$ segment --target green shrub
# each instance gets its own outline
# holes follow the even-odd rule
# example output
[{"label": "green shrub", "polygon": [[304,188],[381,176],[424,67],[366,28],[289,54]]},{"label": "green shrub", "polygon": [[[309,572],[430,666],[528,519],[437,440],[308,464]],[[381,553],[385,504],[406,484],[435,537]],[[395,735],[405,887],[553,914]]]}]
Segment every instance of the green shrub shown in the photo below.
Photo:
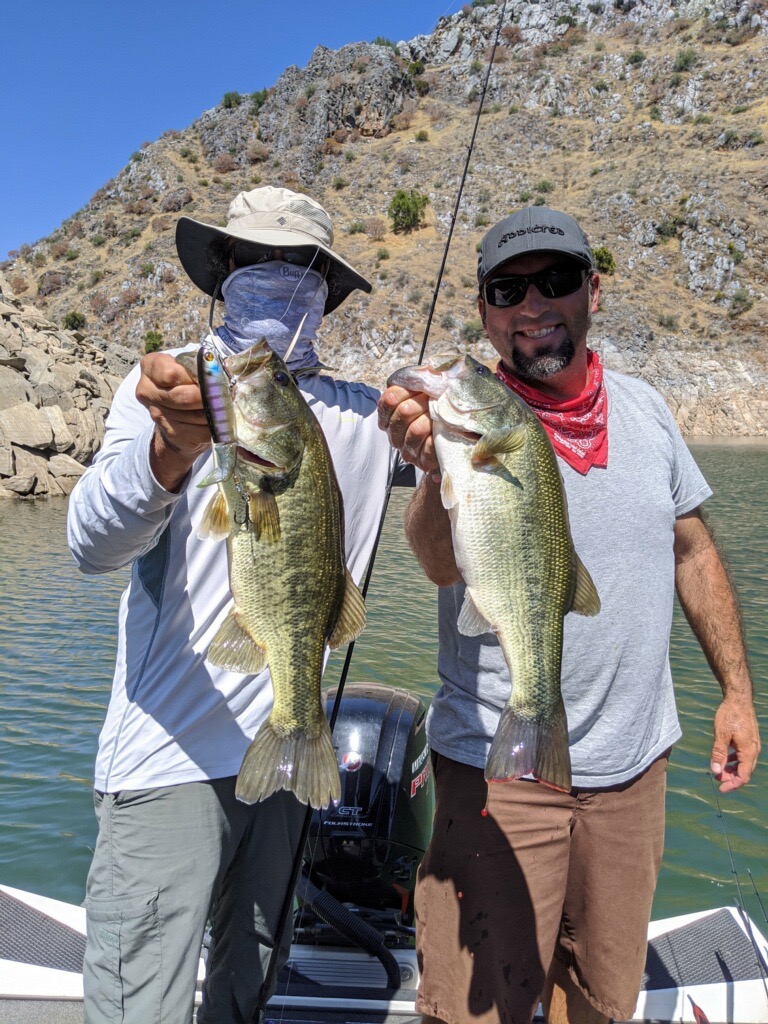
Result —
[{"label": "green shrub", "polygon": [[735,317],[751,309],[754,303],[748,289],[742,287],[737,289],[734,293],[731,300],[731,307],[729,315]]},{"label": "green shrub", "polygon": [[645,61],[646,57],[643,51],[636,49],[627,56],[626,61],[629,64],[633,66],[639,66]]},{"label": "green shrub", "polygon": [[483,336],[483,326],[482,321],[473,319],[465,322],[461,330],[461,337],[472,344],[477,341]]},{"label": "green shrub", "polygon": [[426,207],[429,203],[429,198],[413,189],[409,191],[398,190],[388,206],[388,214],[391,218],[394,232],[405,232],[413,230],[421,226],[424,220]]},{"label": "green shrub", "polygon": [[86,326],[86,317],[82,312],[71,310],[63,317],[62,324],[66,330],[75,331],[80,331]]},{"label": "green shrub", "polygon": [[658,325],[663,328],[674,331],[679,330],[679,323],[677,318],[673,315],[659,314],[658,319]]},{"label": "green shrub", "polygon": [[698,55],[694,48],[688,47],[677,52],[673,66],[674,72],[681,72],[690,70],[698,62]]},{"label": "green shrub", "polygon": [[269,89],[265,88],[251,94],[251,113],[255,115],[258,113],[268,97],[269,93]]},{"label": "green shrub", "polygon": [[233,109],[239,106],[243,100],[238,91],[229,91],[223,96],[222,105],[225,109]]},{"label": "green shrub", "polygon": [[426,142],[429,138],[429,134],[427,130],[421,128],[416,134],[415,138],[417,142]]},{"label": "green shrub", "polygon": [[162,333],[156,330],[148,330],[144,336],[144,341],[145,353],[149,353],[157,351],[161,349],[163,344],[163,338]]},{"label": "green shrub", "polygon": [[372,41],[373,45],[385,46],[390,48],[394,51],[396,55],[399,55],[399,49],[395,43],[390,39],[382,36],[378,36]]},{"label": "green shrub", "polygon": [[424,96],[428,94],[430,89],[430,85],[427,79],[421,77],[414,80],[416,91],[419,96]]},{"label": "green shrub", "polygon": [[593,254],[596,268],[599,273],[611,275],[615,272],[615,259],[611,250],[604,246],[598,246],[593,248]]},{"label": "green shrub", "polygon": [[537,183],[535,187],[536,191],[542,194],[546,194],[553,191],[554,187],[550,181],[544,179]]},{"label": "green shrub", "polygon": [[384,248],[380,248],[377,252],[376,258],[381,261],[390,259],[390,254],[388,249]]}]

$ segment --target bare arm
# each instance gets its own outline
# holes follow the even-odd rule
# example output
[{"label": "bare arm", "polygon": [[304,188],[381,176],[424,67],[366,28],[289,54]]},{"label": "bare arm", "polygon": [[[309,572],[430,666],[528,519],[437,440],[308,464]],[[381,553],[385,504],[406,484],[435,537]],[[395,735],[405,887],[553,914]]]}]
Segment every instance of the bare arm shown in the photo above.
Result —
[{"label": "bare arm", "polygon": [[715,715],[711,768],[723,792],[736,789],[748,782],[754,770],[760,750],[758,726],[753,700],[753,690],[737,598],[726,569],[709,530],[697,509],[676,520],[674,546],[676,587],[679,600],[688,621],[722,690],[723,699]]},{"label": "bare arm", "polygon": [[428,396],[393,386],[384,391],[379,401],[379,426],[388,433],[391,444],[400,451],[404,460],[423,470],[425,474],[406,510],[404,521],[406,536],[414,553],[429,579],[438,586],[451,585],[460,579],[453,552],[449,518],[440,498],[439,469],[432,436],[432,426],[428,411]]},{"label": "bare arm", "polygon": [[454,557],[449,516],[442,503],[440,495],[440,484],[430,475],[425,475],[410,502],[404,516],[405,533],[412,550],[428,578],[438,586],[448,586],[457,582],[461,577]]}]

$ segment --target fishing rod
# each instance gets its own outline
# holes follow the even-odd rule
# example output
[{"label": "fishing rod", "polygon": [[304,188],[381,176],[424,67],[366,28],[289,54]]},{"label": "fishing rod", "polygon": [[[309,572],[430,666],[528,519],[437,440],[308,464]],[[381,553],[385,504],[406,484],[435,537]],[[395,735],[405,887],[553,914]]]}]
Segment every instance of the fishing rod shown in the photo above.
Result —
[{"label": "fishing rod", "polygon": [[[757,965],[764,988],[768,999],[768,964],[755,939],[751,925],[751,921],[746,911],[742,890],[732,851],[730,840],[725,823],[713,776],[709,774],[716,806],[731,866],[731,871],[735,879],[738,894],[736,904],[738,910],[748,938],[756,956]],[[758,900],[765,917],[765,911],[758,894]]]},{"label": "fishing rod", "polygon": [[[482,90],[479,99],[471,137],[451,219],[447,237],[428,315],[418,361],[419,366],[423,360],[450,247],[478,130],[506,10],[507,0],[503,0],[493,42],[489,56]],[[252,1019],[252,1024],[262,1024],[265,1016],[267,1002],[276,974],[281,938],[288,924],[292,909],[295,889],[300,875],[304,851],[308,839],[312,816],[312,808],[308,804],[286,894],[274,938],[270,957],[262,988],[260,1000]],[[367,594],[389,503],[396,469],[396,462],[393,458],[386,486],[383,507],[371,555],[361,590],[364,599]],[[331,731],[335,724],[355,645],[354,639],[348,646],[329,720]]]}]

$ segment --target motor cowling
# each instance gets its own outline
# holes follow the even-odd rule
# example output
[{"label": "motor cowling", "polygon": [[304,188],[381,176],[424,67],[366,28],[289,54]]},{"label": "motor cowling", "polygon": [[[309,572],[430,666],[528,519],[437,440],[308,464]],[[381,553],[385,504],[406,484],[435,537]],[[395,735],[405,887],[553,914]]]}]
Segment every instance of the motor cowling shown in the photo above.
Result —
[{"label": "motor cowling", "polygon": [[[403,924],[411,921],[416,872],[430,838],[434,805],[434,786],[425,728],[426,708],[419,696],[404,690],[375,683],[350,683],[343,691],[332,733],[340,771],[341,797],[338,805],[313,813],[304,866],[315,884],[331,893],[338,901],[372,909],[393,908],[401,912]],[[336,688],[326,690],[326,712],[330,718],[336,696]]]}]

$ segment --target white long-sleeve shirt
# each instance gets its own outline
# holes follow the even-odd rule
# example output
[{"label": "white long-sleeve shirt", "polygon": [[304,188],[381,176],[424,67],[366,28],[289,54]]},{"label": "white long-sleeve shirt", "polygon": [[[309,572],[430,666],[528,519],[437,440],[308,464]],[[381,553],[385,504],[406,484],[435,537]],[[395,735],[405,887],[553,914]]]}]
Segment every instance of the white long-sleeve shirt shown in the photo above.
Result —
[{"label": "white long-sleeve shirt", "polygon": [[[153,427],[148,411],[134,397],[140,371],[137,366],[118,389],[107,422],[103,446],[69,498],[68,544],[83,573],[99,574],[133,563],[130,582],[120,601],[117,656],[111,696],[100,739],[95,772],[95,789],[105,792],[148,788],[236,775],[249,742],[272,706],[272,689],[268,670],[251,677],[212,666],[204,656],[231,603],[225,543],[197,537],[197,528],[215,489],[195,486],[211,470],[211,455],[199,457],[181,493],[167,492],[154,477],[148,460]],[[347,565],[358,583],[370,559],[385,498],[386,482],[395,454],[376,422],[376,391],[364,385],[314,375],[300,379],[300,386],[327,437],[344,502]]]}]

